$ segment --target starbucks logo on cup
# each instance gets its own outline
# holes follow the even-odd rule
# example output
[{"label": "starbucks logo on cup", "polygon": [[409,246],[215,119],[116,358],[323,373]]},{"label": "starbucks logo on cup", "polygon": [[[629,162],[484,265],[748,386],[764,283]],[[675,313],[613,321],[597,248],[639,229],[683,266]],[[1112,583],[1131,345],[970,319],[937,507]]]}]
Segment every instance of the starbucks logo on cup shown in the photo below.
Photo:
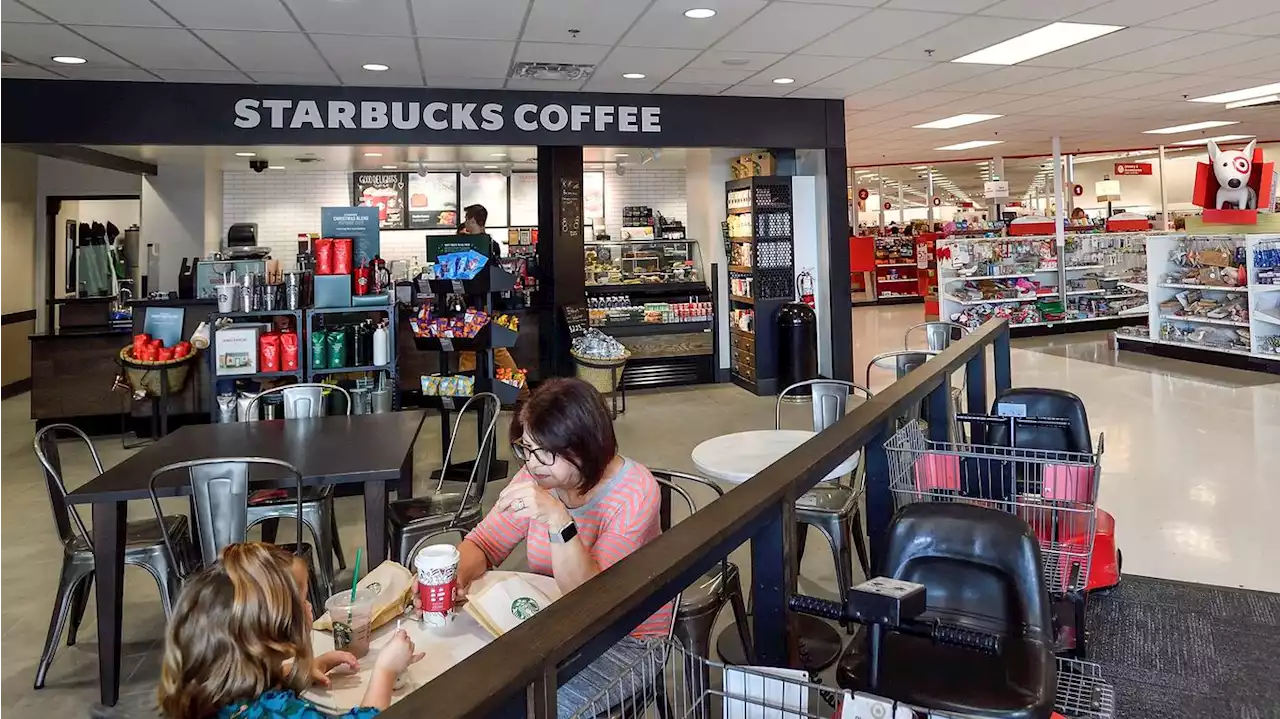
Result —
[{"label": "starbucks logo on cup", "polygon": [[348,646],[352,643],[353,637],[353,631],[350,625],[334,621],[333,623],[334,645],[339,648]]},{"label": "starbucks logo on cup", "polygon": [[524,621],[540,611],[540,606],[534,599],[527,597],[522,597],[514,600],[511,606],[511,613],[517,618]]}]

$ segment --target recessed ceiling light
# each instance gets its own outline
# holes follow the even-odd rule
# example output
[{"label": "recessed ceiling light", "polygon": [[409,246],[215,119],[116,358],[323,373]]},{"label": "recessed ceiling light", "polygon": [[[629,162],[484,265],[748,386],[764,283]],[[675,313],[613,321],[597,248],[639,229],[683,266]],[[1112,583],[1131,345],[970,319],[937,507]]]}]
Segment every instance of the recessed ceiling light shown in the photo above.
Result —
[{"label": "recessed ceiling light", "polygon": [[1266,95],[1253,98],[1226,103],[1225,109],[1233,109],[1247,107],[1257,105],[1273,103],[1280,103],[1280,94],[1273,94],[1271,95]]},{"label": "recessed ceiling light", "polygon": [[500,167],[497,165],[485,165],[484,164],[483,169],[497,169]]},{"label": "recessed ceiling light", "polygon": [[913,127],[917,129],[949,129],[1003,117],[1003,115],[974,113],[966,113],[914,126]]},{"label": "recessed ceiling light", "polygon": [[1001,144],[1005,141],[983,140],[974,140],[936,148],[933,149],[938,150],[955,151],[971,149],[988,146],[996,144]]},{"label": "recessed ceiling light", "polygon": [[913,166],[909,169],[918,170],[928,169],[929,166],[921,165],[919,166]]},{"label": "recessed ceiling light", "polygon": [[391,164],[385,164],[380,167],[383,169],[397,169],[397,165]]},{"label": "recessed ceiling light", "polygon": [[1192,131],[1238,124],[1238,121],[1203,121],[1184,125],[1174,126],[1145,131],[1144,134],[1173,134]]},{"label": "recessed ceiling light", "polygon": [[377,152],[365,152],[362,156],[372,158],[381,157],[383,153]]},{"label": "recessed ceiling light", "polygon": [[507,153],[490,153],[489,157],[496,158],[503,158],[507,157]]},{"label": "recessed ceiling light", "polygon": [[1248,139],[1254,137],[1254,135],[1225,135],[1215,137],[1176,142],[1171,144],[1178,145],[1197,145],[1206,144],[1211,140],[1217,143],[1221,143],[1230,142]]},{"label": "recessed ceiling light", "polygon": [[791,84],[795,82],[794,78],[784,77],[772,79],[772,83],[782,85]]},{"label": "recessed ceiling light", "polygon": [[256,156],[256,152],[241,151],[243,152],[237,152],[233,154],[238,157],[252,157]]},{"label": "recessed ceiling light", "polygon": [[613,156],[616,158],[624,158],[629,157],[629,153],[617,153]]},{"label": "recessed ceiling light", "polygon": [[689,18],[694,19],[707,19],[716,15],[716,10],[705,8],[695,8],[684,11],[684,15]]},{"label": "recessed ceiling light", "polygon": [[625,73],[621,76],[626,79],[643,79],[647,76],[642,73]]},{"label": "recessed ceiling light", "polygon": [[958,58],[951,62],[1002,65],[1011,65],[1068,47],[1123,29],[1125,26],[1056,22]]},{"label": "recessed ceiling light", "polygon": [[66,64],[77,65],[87,63],[85,58],[74,56],[53,56],[51,59],[55,62],[62,64]]},{"label": "recessed ceiling light", "polygon": [[268,169],[273,170],[281,170],[285,169],[285,167],[281,165],[270,165],[269,164]]},{"label": "recessed ceiling light", "polygon": [[1228,103],[1255,98],[1264,95],[1280,92],[1280,82],[1266,85],[1191,99],[1190,102],[1224,103]]},{"label": "recessed ceiling light", "polygon": [[367,63],[362,65],[362,69],[372,72],[383,72],[389,70],[389,65],[378,63]]}]

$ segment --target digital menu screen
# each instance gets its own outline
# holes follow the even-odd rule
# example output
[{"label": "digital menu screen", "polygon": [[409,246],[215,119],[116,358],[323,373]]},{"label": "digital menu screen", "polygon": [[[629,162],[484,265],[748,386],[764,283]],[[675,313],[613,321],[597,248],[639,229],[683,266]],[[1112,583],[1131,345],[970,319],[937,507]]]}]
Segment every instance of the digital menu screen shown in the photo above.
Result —
[{"label": "digital menu screen", "polygon": [[458,210],[458,173],[428,173],[424,176],[413,174],[408,175],[408,228],[413,229],[455,229],[461,219]]},{"label": "digital menu screen", "polygon": [[510,206],[511,210],[510,227],[537,227],[538,220],[537,172],[525,172],[523,173],[513,173],[510,179]]},{"label": "digital menu screen", "polygon": [[474,173],[461,178],[461,201],[463,209],[475,203],[484,206],[488,212],[487,227],[508,227],[507,207],[508,197],[507,177],[499,173],[491,173]]},{"label": "digital menu screen", "polygon": [[405,229],[405,209],[406,173],[370,172],[358,172],[353,174],[352,193],[352,204],[356,206],[377,207],[379,214],[379,229]]}]

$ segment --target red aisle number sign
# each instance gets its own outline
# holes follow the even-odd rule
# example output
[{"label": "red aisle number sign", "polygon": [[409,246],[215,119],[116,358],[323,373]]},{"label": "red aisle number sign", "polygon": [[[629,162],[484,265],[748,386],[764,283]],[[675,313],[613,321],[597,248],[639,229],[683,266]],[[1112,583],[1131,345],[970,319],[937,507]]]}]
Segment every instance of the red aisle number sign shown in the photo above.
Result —
[{"label": "red aisle number sign", "polygon": [[1075,184],[1072,189],[1073,195],[1077,197],[1081,197],[1084,193],[1084,189],[1083,185],[1079,184]]},{"label": "red aisle number sign", "polygon": [[885,201],[882,205],[883,209],[887,211],[892,209],[892,203],[889,201]]},{"label": "red aisle number sign", "polygon": [[859,200],[865,201],[869,199],[870,194],[868,188],[859,188],[857,192],[857,196]]}]

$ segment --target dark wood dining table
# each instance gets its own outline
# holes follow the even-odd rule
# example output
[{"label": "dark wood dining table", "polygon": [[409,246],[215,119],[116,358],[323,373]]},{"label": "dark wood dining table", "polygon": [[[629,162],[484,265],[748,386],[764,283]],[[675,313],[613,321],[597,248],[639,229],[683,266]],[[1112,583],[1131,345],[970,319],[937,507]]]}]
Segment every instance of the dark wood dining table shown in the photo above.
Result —
[{"label": "dark wood dining table", "polygon": [[[68,494],[68,503],[92,505],[92,534],[95,567],[101,703],[115,705],[119,694],[121,653],[124,557],[128,501],[148,499],[150,474],[165,465],[186,460],[225,457],[264,457],[286,461],[298,468],[306,485],[359,485],[364,498],[367,566],[375,567],[387,558],[386,520],[389,484],[402,497],[412,496],[413,448],[426,412],[417,410],[378,414],[187,426],[167,435]],[[190,480],[186,472],[175,471],[157,478],[156,492],[161,498],[190,495]],[[250,474],[250,489],[293,488],[295,479],[272,467]]]}]

